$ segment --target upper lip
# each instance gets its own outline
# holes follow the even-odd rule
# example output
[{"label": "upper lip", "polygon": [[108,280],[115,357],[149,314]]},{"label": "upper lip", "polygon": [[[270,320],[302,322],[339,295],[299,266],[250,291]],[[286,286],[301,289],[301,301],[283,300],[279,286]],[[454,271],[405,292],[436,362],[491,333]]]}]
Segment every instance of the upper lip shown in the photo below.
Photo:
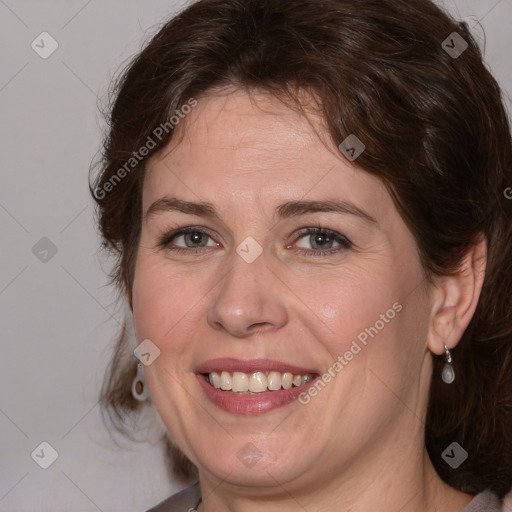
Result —
[{"label": "upper lip", "polygon": [[313,374],[318,373],[314,370],[297,366],[275,360],[267,359],[257,359],[243,360],[232,358],[219,358],[209,360],[199,365],[195,372],[199,374],[205,374],[213,372],[218,372],[227,371],[232,372],[237,371],[249,374],[260,371],[269,371],[288,372],[296,375]]}]

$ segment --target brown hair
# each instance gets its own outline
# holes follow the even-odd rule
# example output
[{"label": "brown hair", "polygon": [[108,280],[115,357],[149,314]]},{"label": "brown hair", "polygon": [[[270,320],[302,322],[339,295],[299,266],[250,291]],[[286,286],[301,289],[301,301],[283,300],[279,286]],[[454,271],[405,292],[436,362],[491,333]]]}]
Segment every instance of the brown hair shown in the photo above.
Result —
[{"label": "brown hair", "polygon": [[[448,386],[441,380],[442,357],[435,356],[426,424],[426,447],[437,472],[452,487],[473,494],[489,488],[502,497],[512,485],[512,203],[503,192],[512,185],[512,152],[510,129],[498,85],[482,62],[481,54],[466,25],[455,22],[428,0],[200,0],[166,23],[120,77],[114,88],[115,97],[109,117],[110,129],[105,141],[101,169],[90,189],[97,202],[98,221],[104,245],[117,258],[111,276],[122,297],[130,298],[141,223],[141,195],[146,160],[169,143],[174,131],[170,129],[157,141],[153,132],[191,99],[206,95],[214,88],[232,86],[249,90],[261,89],[288,99],[300,108],[298,91],[311,91],[318,98],[331,140],[337,145],[353,133],[367,146],[356,162],[366,171],[382,179],[415,239],[427,278],[456,272],[466,252],[482,233],[488,240],[488,260],[485,280],[475,315],[453,354],[456,381]],[[124,330],[120,334],[102,392],[103,405],[119,424],[140,405],[129,394],[135,368]],[[469,457],[456,471],[443,461],[440,453],[455,440],[469,453]],[[167,445],[177,458],[176,474],[186,479],[195,476],[194,468],[174,446]],[[125,164],[150,138],[157,144],[129,170]],[[454,31],[469,45],[461,55],[449,54],[443,40],[454,46]],[[125,165],[122,179],[113,179]]]}]

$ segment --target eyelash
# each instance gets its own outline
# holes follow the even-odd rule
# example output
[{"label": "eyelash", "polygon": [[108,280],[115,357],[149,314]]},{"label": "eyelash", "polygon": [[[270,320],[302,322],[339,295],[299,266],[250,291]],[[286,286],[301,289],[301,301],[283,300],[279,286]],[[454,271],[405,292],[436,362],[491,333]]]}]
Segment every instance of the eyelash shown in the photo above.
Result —
[{"label": "eyelash", "polygon": [[[323,234],[341,245],[338,248],[325,250],[303,249],[298,249],[303,255],[317,257],[323,257],[332,256],[340,253],[353,246],[352,242],[342,235],[334,231],[319,226],[314,228],[306,228],[298,234],[297,241],[308,235],[317,234]],[[158,247],[164,248],[177,254],[195,254],[203,252],[203,249],[210,249],[211,247],[186,248],[180,247],[169,247],[171,241],[179,236],[189,233],[197,233],[204,234],[213,239],[210,233],[203,228],[192,226],[175,230],[163,235],[158,242]]]}]

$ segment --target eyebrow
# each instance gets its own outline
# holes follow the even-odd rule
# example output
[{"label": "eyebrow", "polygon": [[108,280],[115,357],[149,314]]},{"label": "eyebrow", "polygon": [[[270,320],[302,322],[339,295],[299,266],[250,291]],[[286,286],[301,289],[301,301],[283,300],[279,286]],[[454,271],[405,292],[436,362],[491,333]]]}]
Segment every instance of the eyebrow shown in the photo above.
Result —
[{"label": "eyebrow", "polygon": [[[288,201],[278,206],[275,210],[274,217],[283,218],[289,218],[319,212],[330,212],[347,215],[353,215],[371,224],[378,224],[375,218],[353,204],[345,201],[333,200],[318,201],[320,200],[308,201],[300,200],[298,201]],[[212,204],[205,202],[193,202],[182,200],[176,198],[162,197],[151,204],[144,216],[146,220],[151,216],[161,212],[176,211],[181,213],[214,219],[220,218]]]}]

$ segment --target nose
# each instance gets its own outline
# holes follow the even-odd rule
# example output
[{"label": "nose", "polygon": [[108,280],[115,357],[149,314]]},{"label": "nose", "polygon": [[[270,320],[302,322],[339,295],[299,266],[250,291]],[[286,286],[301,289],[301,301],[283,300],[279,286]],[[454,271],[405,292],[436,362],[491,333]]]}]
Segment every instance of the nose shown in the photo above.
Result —
[{"label": "nose", "polygon": [[207,311],[207,322],[214,330],[223,330],[231,336],[239,338],[245,338],[257,332],[268,331],[281,328],[286,324],[288,316],[285,300],[284,286],[275,273],[268,268],[263,252],[253,263],[247,263],[237,253],[230,258],[229,267],[213,296],[212,302]]}]

